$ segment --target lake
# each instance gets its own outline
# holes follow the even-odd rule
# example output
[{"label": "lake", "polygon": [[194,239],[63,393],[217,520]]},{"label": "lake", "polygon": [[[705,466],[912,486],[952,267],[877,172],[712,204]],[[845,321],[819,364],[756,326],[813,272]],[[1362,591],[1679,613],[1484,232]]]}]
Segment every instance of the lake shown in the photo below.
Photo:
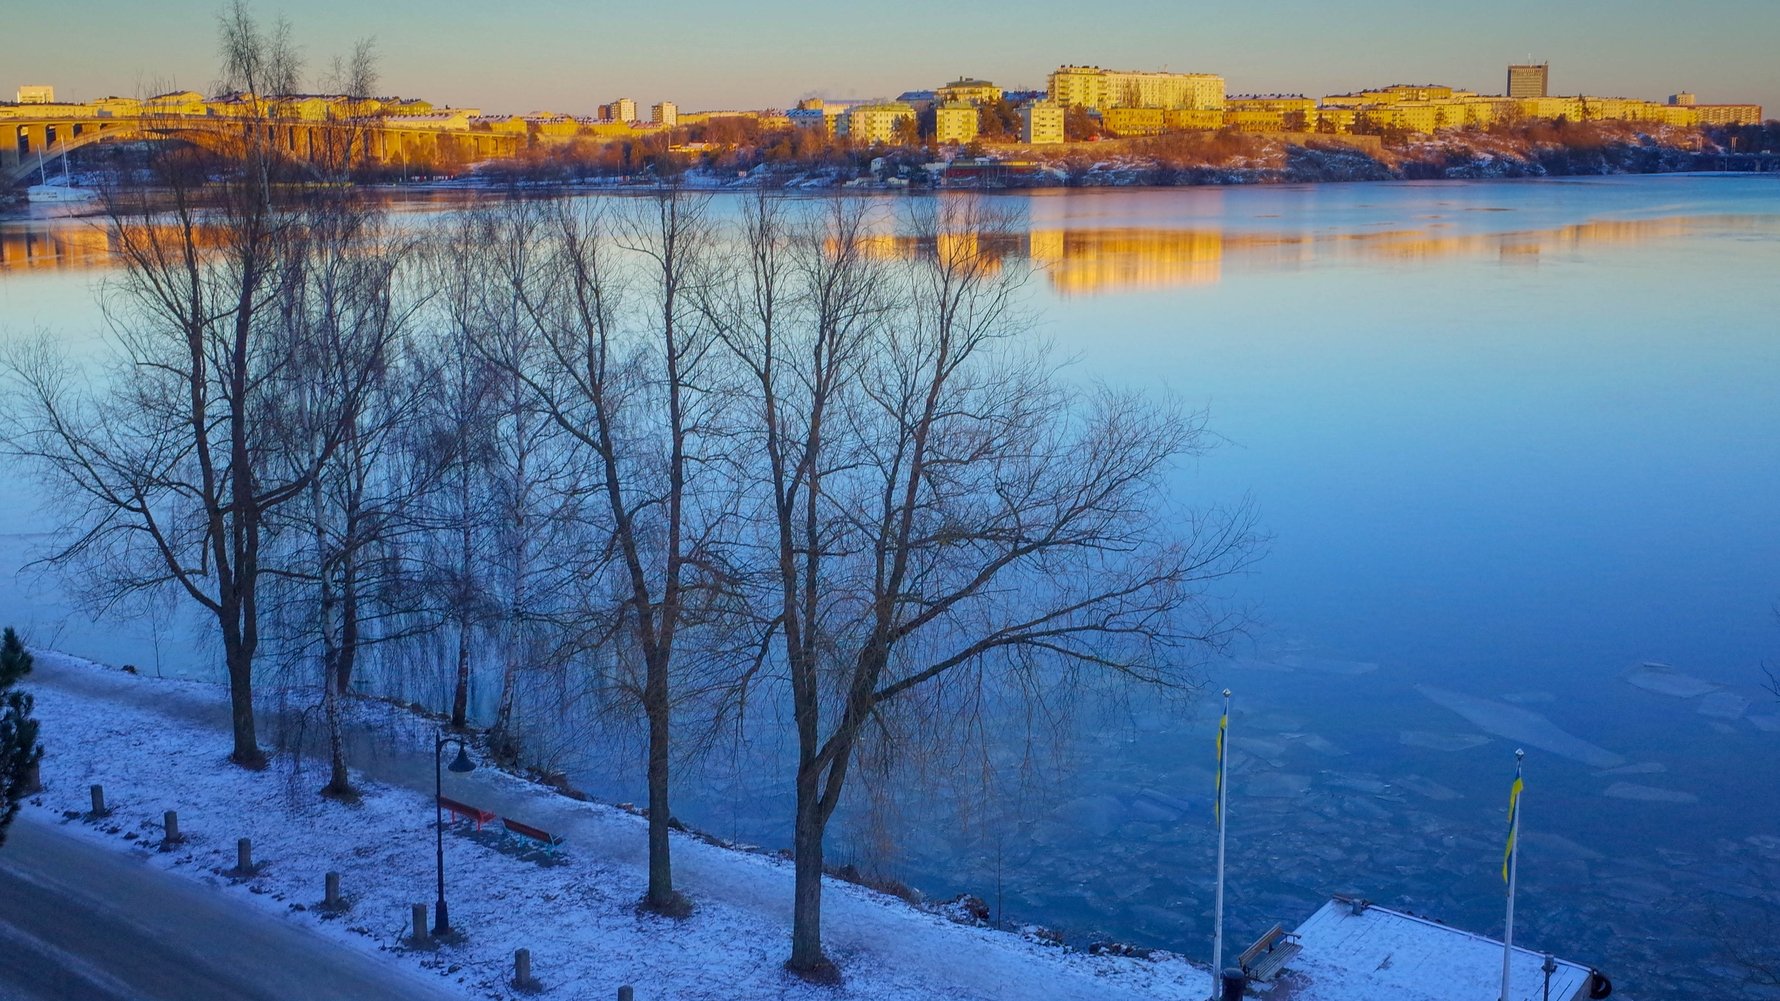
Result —
[{"label": "lake", "polygon": [[[1628,998],[1777,997],[1740,983],[1727,936],[1773,950],[1780,910],[1780,699],[1764,690],[1762,665],[1780,658],[1780,177],[1695,176],[1043,192],[1004,197],[1023,208],[1037,326],[1080,375],[1156,390],[1207,408],[1222,445],[1179,475],[1178,490],[1196,504],[1254,500],[1273,543],[1258,571],[1235,588],[1258,612],[1251,642],[1205,672],[1209,690],[1233,688],[1228,955],[1279,920],[1292,927],[1332,892],[1350,892],[1490,935],[1502,933],[1504,809],[1517,746],[1528,751],[1516,942],[1602,968]],[[913,809],[890,824],[898,874],[931,895],[976,892],[1010,919],[1208,957],[1211,919],[1214,698],[1185,714],[1137,704],[1128,715],[1085,714],[1057,756],[1063,780],[1019,799]],[[105,241],[77,219],[0,220],[0,331],[48,330],[83,348],[96,344]],[[763,778],[789,749],[753,745],[704,766],[680,794],[680,814],[696,827],[773,848],[786,843],[783,785]],[[11,619],[37,642],[100,659],[192,670],[169,626],[86,622],[41,581],[7,576],[0,585]],[[17,481],[0,507],[0,558],[18,567],[47,525]],[[592,752],[571,767],[576,784],[612,799],[641,796],[634,776]],[[863,817],[832,848],[837,863],[867,851]]]}]

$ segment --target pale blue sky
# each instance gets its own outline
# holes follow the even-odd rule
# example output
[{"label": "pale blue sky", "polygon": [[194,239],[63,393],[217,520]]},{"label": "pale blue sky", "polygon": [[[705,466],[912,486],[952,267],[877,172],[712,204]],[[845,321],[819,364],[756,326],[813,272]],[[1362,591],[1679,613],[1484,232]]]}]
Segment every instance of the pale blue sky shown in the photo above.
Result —
[{"label": "pale blue sky", "polygon": [[[1502,89],[1505,64],[1528,57],[1551,61],[1553,91],[1661,99],[1678,89],[1694,90],[1702,101],[1758,101],[1780,115],[1780,1],[1702,0],[1690,3],[1509,0],[1446,6],[1400,0],[1339,4],[1294,0],[1273,3],[1188,5],[1147,0],[1034,0],[972,5],[928,0],[822,7],[780,0],[734,3],[693,0],[661,5],[473,0],[263,0],[254,7],[264,18],[289,17],[314,78],[358,37],[374,35],[381,49],[385,91],[496,111],[550,109],[583,114],[616,97],[677,101],[683,109],[786,106],[802,95],[873,96],[935,86],[964,73],[1009,86],[1043,87],[1047,71],[1064,62],[1221,73],[1232,90],[1324,94],[1395,82],[1441,82],[1495,93]],[[0,94],[22,83],[54,83],[61,98],[143,93],[164,82],[205,91],[215,76],[215,0],[68,0],[63,3],[12,3],[0,22]]]}]

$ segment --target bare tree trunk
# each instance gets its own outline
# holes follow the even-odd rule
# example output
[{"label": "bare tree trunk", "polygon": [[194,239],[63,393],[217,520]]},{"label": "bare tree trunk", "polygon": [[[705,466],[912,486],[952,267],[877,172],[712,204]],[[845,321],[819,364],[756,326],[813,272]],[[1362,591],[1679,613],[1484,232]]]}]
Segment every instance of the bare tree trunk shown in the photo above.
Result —
[{"label": "bare tree trunk", "polygon": [[469,684],[470,680],[473,624],[469,614],[458,614],[457,649],[455,681],[450,721],[452,728],[461,729],[466,727]]},{"label": "bare tree trunk", "polygon": [[247,768],[257,769],[266,766],[266,757],[257,744],[253,695],[253,652],[241,635],[241,628],[237,622],[223,621],[225,665],[230,687],[231,722],[233,747],[229,760]]},{"label": "bare tree trunk", "polygon": [[648,666],[644,702],[648,723],[648,760],[647,764],[649,867],[648,903],[659,910],[670,911],[679,909],[673,885],[669,836],[672,818],[669,800],[670,770],[669,752],[671,707],[668,697],[667,666],[664,655],[657,651]]},{"label": "bare tree trunk", "polygon": [[806,767],[799,770],[796,781],[796,809],[794,823],[794,914],[791,955],[787,965],[793,970],[817,980],[833,977],[834,969],[823,950],[821,936],[821,906],[823,889],[825,821],[822,816],[820,770]]},{"label": "bare tree trunk", "polygon": [[[474,634],[473,603],[475,599],[472,585],[474,524],[472,520],[468,466],[464,465],[459,468],[459,560],[455,607],[458,628],[456,672],[450,725],[460,729],[466,726]],[[467,459],[460,454],[459,461],[467,464]]]}]

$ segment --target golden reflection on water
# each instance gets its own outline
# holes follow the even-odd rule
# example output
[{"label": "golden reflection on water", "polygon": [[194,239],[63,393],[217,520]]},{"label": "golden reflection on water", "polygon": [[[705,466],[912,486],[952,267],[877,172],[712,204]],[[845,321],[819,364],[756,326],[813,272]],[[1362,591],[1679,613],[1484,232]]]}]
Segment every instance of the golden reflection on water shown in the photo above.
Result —
[{"label": "golden reflection on water", "polygon": [[[1342,260],[1416,262],[1459,256],[1494,257],[1506,262],[1536,263],[1542,254],[1572,252],[1587,246],[1625,245],[1691,236],[1707,232],[1780,235],[1780,217],[1723,214],[1630,220],[1598,220],[1545,230],[1465,234],[1442,231],[1442,226],[1361,232],[1331,233],[1130,227],[1110,228],[1038,228],[982,246],[984,254],[1021,254],[1042,270],[1053,290],[1062,295],[1088,295],[1213,285],[1223,279],[1225,268],[1260,271],[1297,269],[1313,262]],[[900,236],[881,236],[873,240],[873,252],[908,257],[932,248],[933,241]]]},{"label": "golden reflection on water", "polygon": [[48,226],[38,223],[0,223],[0,272],[38,268],[69,269],[110,266],[111,235],[98,226],[76,223],[60,223]]},{"label": "golden reflection on water", "polygon": [[[1626,220],[1598,220],[1545,230],[1480,233],[1447,232],[1442,224],[1366,232],[1309,232],[1143,227],[1106,228],[1039,226],[1007,233],[967,233],[924,238],[883,232],[868,237],[867,253],[886,259],[905,259],[931,253],[982,255],[993,268],[1010,258],[1030,260],[1058,295],[1091,295],[1212,285],[1222,280],[1226,268],[1248,271],[1293,270],[1314,262],[1348,260],[1416,263],[1457,256],[1494,257],[1510,263],[1536,264],[1542,255],[1571,252],[1586,246],[1622,245],[1692,236],[1706,231],[1769,235],[1780,233],[1780,217],[1721,214]],[[8,271],[112,267],[110,235],[92,220],[46,219],[0,222],[0,278]]]}]

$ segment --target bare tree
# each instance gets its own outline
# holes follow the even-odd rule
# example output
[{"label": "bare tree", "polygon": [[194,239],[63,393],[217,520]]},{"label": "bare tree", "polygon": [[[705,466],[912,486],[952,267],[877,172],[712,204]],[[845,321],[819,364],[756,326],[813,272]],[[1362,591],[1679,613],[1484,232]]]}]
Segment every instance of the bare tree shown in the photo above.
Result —
[{"label": "bare tree", "polygon": [[1257,549],[1246,511],[1200,514],[1168,510],[1163,479],[1173,461],[1204,449],[1203,418],[1126,394],[1068,384],[1017,338],[1026,333],[1017,303],[1023,274],[985,248],[1006,224],[976,201],[942,198],[905,222],[921,252],[909,263],[873,259],[871,221],[864,207],[836,202],[801,228],[778,203],[759,201],[745,221],[751,271],[722,310],[722,337],[751,378],[751,451],[762,510],[761,602],[776,629],[797,731],[794,926],[789,968],[816,979],[838,975],[820,947],[824,837],[867,726],[889,723],[892,706],[961,673],[1012,695],[1070,684],[1080,676],[1104,673],[1154,686],[1189,686],[1196,656],[1222,643],[1240,623],[1205,597],[1208,586],[1245,566]]},{"label": "bare tree", "polygon": [[332,127],[320,132],[324,142],[314,151],[313,158],[328,176],[342,179],[352,175],[355,166],[370,163],[372,156],[371,142],[379,110],[374,97],[380,81],[379,60],[375,39],[365,38],[355,43],[350,56],[334,59],[329,72],[323,80],[323,89],[330,92],[329,122]]},{"label": "bare tree", "polygon": [[451,234],[442,272],[444,330],[436,346],[442,358],[433,450],[446,471],[433,505],[438,528],[428,561],[448,619],[456,626],[456,661],[451,712],[454,725],[464,725],[478,635],[488,633],[498,646],[501,676],[490,733],[490,747],[507,758],[518,754],[516,699],[522,672],[561,664],[559,634],[576,575],[584,474],[575,467],[561,430],[518,373],[532,371],[549,353],[516,288],[531,288],[543,273],[546,250],[535,229],[537,214],[521,202],[469,214]]},{"label": "bare tree", "polygon": [[585,459],[591,503],[599,508],[610,541],[590,554],[589,570],[608,565],[618,604],[611,615],[598,614],[599,593],[590,600],[597,642],[611,638],[636,651],[644,672],[636,693],[647,722],[647,767],[650,875],[644,905],[661,913],[684,914],[690,904],[673,886],[669,834],[672,818],[669,798],[677,663],[691,659],[681,647],[689,628],[713,623],[727,587],[719,536],[730,510],[721,478],[720,394],[711,331],[699,306],[714,269],[713,227],[706,200],[670,190],[614,215],[565,202],[526,212],[533,221],[533,241],[546,249],[541,270],[512,272],[511,293],[543,337],[547,349],[536,367],[508,364]]},{"label": "bare tree", "polygon": [[279,371],[271,401],[271,426],[285,452],[285,476],[295,475],[326,448],[329,457],[308,476],[307,504],[288,504],[271,518],[277,562],[267,570],[283,585],[284,645],[295,656],[315,659],[330,760],[330,780],[323,792],[341,797],[353,794],[343,746],[341,697],[348,692],[363,648],[403,636],[403,628],[378,628],[411,615],[413,607],[399,550],[400,536],[411,529],[410,509],[427,482],[397,462],[402,436],[410,431],[430,381],[414,371],[409,339],[412,316],[425,297],[419,290],[403,290],[401,276],[413,256],[413,240],[387,231],[381,214],[354,192],[337,189],[312,198],[285,280],[277,336],[289,363]]},{"label": "bare tree", "polygon": [[[36,461],[51,491],[67,500],[62,545],[47,557],[51,563],[92,569],[90,597],[101,608],[169,586],[186,595],[215,620],[229,680],[234,747],[231,760],[255,768],[265,761],[256,739],[253,701],[254,659],[260,644],[262,547],[271,511],[301,496],[346,433],[344,423],[328,428],[303,462],[293,462],[268,431],[273,391],[288,373],[276,333],[304,223],[293,188],[305,179],[252,122],[245,119],[228,154],[226,179],[210,183],[211,161],[179,148],[161,148],[150,159],[157,194],[128,190],[106,192],[104,218],[122,269],[108,299],[114,367],[100,386],[88,387],[54,348],[42,343],[12,352],[7,367],[15,392],[8,414],[11,449]],[[253,94],[288,92],[299,65],[284,25],[265,32],[239,2],[220,19],[225,83]]]}]

